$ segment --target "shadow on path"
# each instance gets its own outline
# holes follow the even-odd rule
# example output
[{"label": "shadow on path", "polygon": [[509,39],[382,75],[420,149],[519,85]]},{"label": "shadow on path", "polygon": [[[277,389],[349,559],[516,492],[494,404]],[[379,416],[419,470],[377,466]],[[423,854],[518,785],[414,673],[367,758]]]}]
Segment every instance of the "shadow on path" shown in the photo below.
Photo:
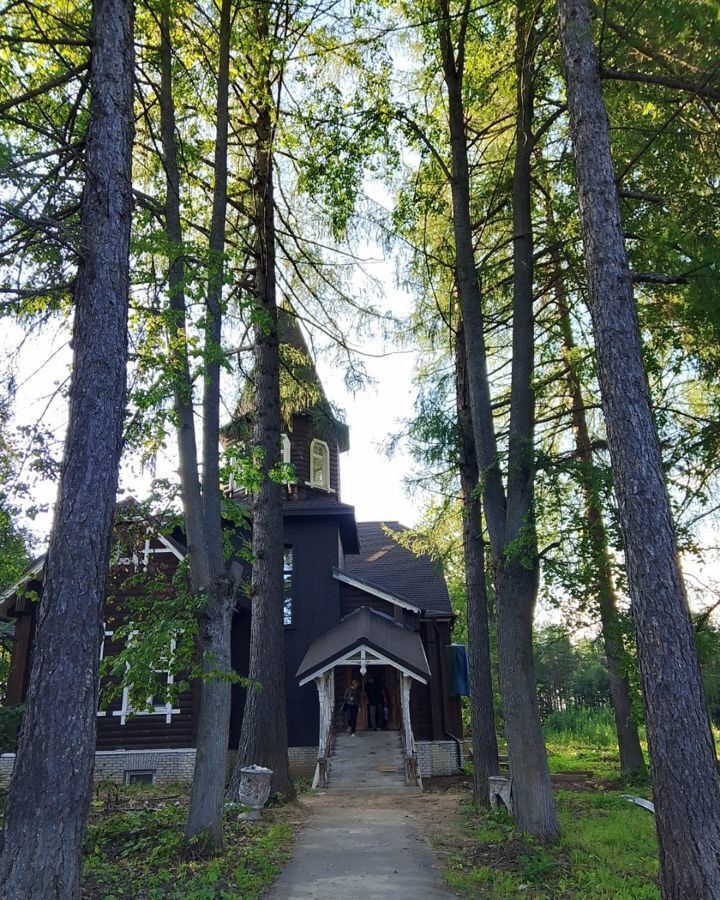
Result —
[{"label": "shadow on path", "polygon": [[443,881],[436,858],[429,845],[420,820],[413,810],[413,803],[397,797],[358,796],[354,797],[334,797],[319,795],[303,800],[303,805],[310,814],[295,842],[293,856],[267,896],[271,900],[375,900],[389,898],[396,900],[445,900],[456,896]]}]

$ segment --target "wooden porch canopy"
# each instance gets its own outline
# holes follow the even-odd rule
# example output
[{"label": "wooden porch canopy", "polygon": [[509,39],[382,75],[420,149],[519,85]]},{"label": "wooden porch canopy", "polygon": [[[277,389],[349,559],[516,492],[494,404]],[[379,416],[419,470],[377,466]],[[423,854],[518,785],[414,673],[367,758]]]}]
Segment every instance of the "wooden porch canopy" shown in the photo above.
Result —
[{"label": "wooden porch canopy", "polygon": [[356,665],[363,669],[371,665],[391,665],[408,677],[426,684],[431,676],[425,652],[418,632],[395,621],[385,614],[367,607],[361,607],[348,615],[337,624],[319,637],[310,645],[296,674],[302,686],[339,665]]}]

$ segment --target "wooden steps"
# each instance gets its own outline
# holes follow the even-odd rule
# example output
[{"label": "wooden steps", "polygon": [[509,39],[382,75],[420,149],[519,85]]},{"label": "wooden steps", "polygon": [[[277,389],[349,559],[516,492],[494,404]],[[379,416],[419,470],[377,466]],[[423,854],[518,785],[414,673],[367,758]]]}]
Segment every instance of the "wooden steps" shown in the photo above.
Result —
[{"label": "wooden steps", "polygon": [[401,794],[422,793],[421,788],[406,783],[401,739],[398,731],[362,731],[353,736],[346,734],[337,735],[330,763],[327,794],[353,794],[364,793],[387,794]]}]

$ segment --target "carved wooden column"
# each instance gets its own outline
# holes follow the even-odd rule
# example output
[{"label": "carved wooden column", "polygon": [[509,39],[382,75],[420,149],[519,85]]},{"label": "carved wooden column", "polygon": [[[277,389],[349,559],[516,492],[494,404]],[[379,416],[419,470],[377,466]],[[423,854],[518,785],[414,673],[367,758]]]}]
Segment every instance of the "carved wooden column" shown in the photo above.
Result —
[{"label": "carved wooden column", "polygon": [[327,780],[329,755],[332,749],[332,731],[334,716],[334,670],[332,669],[327,672],[315,678],[319,699],[319,739],[318,760],[312,786],[315,790],[318,786],[325,787]]},{"label": "carved wooden column", "polygon": [[422,786],[413,732],[411,723],[410,704],[410,693],[413,679],[409,675],[401,674],[401,704],[403,739],[405,758],[405,773],[407,782]]}]

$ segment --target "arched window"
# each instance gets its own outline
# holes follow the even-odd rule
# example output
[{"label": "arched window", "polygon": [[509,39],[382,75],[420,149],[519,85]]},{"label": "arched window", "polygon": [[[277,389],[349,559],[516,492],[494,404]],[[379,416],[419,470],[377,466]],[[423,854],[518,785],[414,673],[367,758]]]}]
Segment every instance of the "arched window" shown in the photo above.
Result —
[{"label": "arched window", "polygon": [[326,442],[316,439],[311,441],[310,450],[310,482],[311,486],[318,487],[326,490],[330,490],[330,471],[329,448]]},{"label": "arched window", "polygon": [[288,465],[291,464],[291,443],[288,435],[283,433],[281,436],[281,458],[283,463]]}]

